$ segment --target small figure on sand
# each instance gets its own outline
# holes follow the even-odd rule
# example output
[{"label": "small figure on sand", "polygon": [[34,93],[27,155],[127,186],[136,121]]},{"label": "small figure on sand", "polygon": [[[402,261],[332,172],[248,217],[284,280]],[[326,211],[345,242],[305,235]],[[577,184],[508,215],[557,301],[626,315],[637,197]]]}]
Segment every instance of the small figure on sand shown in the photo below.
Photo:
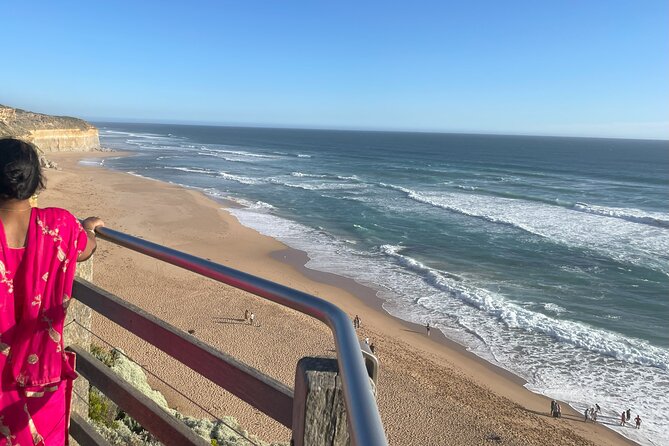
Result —
[{"label": "small figure on sand", "polygon": [[635,419],[636,429],[640,429],[641,421],[642,421],[638,413]]},{"label": "small figure on sand", "polygon": [[621,426],[625,426],[626,420],[626,413],[624,410],[621,415],[621,419],[620,424]]},{"label": "small figure on sand", "polygon": [[590,416],[590,412],[588,408],[586,408],[584,412],[584,422],[587,422],[589,420]]},{"label": "small figure on sand", "polygon": [[371,343],[369,347],[370,347],[370,350],[373,355],[375,352],[375,344],[373,343]]},{"label": "small figure on sand", "polygon": [[248,321],[249,317],[249,311],[250,310],[246,309],[244,315],[244,321]]},{"label": "small figure on sand", "polygon": [[558,402],[554,400],[552,400],[551,403],[551,415],[554,417],[560,417],[561,415],[561,411],[560,406]]},{"label": "small figure on sand", "polygon": [[591,407],[589,410],[590,419],[594,422],[598,421],[597,420],[597,414],[594,407]]},{"label": "small figure on sand", "polygon": [[249,321],[250,321],[250,325],[253,326],[254,326],[255,316],[256,315],[252,312],[250,312]]},{"label": "small figure on sand", "polygon": [[597,404],[595,404],[596,412],[597,413],[601,413],[601,409],[599,405]]},{"label": "small figure on sand", "polygon": [[360,323],[361,321],[358,315],[356,314],[353,320],[353,324],[355,329],[360,328]]},{"label": "small figure on sand", "polygon": [[430,325],[428,321],[426,324],[426,332],[427,336],[430,336]]},{"label": "small figure on sand", "polygon": [[629,422],[631,418],[631,409],[628,408],[626,412],[626,421]]},{"label": "small figure on sand", "polygon": [[561,408],[560,404],[556,402],[556,407],[557,417],[560,418],[561,418]]}]

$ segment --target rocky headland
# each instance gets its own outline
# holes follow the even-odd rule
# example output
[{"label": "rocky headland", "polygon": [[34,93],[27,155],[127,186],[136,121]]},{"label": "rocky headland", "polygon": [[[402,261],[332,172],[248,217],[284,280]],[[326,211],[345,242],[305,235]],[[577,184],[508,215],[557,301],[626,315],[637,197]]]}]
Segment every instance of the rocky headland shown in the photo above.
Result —
[{"label": "rocky headland", "polygon": [[0,137],[13,137],[34,143],[42,153],[58,152],[76,152],[100,150],[98,129],[84,120],[70,117],[54,116],[22,110],[0,104]]}]

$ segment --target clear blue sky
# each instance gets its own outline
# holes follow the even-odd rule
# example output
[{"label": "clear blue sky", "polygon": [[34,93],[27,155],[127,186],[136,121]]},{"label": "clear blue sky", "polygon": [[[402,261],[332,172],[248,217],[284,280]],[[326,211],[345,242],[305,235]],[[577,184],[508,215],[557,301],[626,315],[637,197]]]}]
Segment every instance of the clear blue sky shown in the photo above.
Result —
[{"label": "clear blue sky", "polygon": [[442,1],[216,1],[6,1],[0,7],[3,40],[0,69],[0,103],[41,112],[79,116],[96,120],[112,119],[154,122],[188,122],[299,127],[377,129],[669,138],[669,4],[668,0]]}]

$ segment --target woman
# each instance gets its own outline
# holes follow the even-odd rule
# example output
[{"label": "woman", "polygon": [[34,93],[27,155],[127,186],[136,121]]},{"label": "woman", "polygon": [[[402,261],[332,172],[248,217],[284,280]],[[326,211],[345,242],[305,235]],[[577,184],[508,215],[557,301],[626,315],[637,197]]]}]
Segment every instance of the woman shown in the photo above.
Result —
[{"label": "woman", "polygon": [[29,143],[7,138],[0,140],[0,430],[0,445],[65,445],[67,440],[72,383],[76,376],[72,354],[64,351],[62,334],[66,308],[71,295],[76,262],[88,259],[96,249],[95,228],[104,224],[98,217],[88,218],[81,223],[66,210],[57,208],[32,208],[28,199],[45,186],[36,149]]}]

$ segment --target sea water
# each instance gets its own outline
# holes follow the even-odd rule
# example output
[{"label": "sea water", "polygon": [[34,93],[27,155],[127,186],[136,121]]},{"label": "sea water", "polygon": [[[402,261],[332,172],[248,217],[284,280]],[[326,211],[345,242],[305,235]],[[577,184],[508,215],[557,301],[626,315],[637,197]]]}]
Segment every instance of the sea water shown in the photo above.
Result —
[{"label": "sea water", "polygon": [[[213,197],[235,200],[242,206],[229,210],[242,223],[310,254],[308,267],[349,277],[376,289],[386,311],[398,318],[434,327],[481,357],[526,379],[530,390],[565,401],[581,412],[597,403],[604,409],[598,420],[642,444],[669,444],[669,187],[669,142],[657,141],[511,136],[275,129],[140,124],[100,123],[102,146],[133,151],[136,155],[100,161],[107,167],[199,189]],[[642,430],[617,426],[621,411],[629,409],[643,419]]]}]

